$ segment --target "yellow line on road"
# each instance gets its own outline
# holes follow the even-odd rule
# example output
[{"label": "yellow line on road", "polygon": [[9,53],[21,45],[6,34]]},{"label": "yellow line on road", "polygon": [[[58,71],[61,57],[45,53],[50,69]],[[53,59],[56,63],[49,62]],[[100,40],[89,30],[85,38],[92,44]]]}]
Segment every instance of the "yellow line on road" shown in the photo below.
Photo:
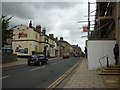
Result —
[{"label": "yellow line on road", "polygon": [[46,90],[50,88],[55,88],[59,83],[65,79],[65,77],[69,75],[79,64],[82,60],[79,61],[72,67],[60,77],[54,82],[52,84],[48,86]]}]

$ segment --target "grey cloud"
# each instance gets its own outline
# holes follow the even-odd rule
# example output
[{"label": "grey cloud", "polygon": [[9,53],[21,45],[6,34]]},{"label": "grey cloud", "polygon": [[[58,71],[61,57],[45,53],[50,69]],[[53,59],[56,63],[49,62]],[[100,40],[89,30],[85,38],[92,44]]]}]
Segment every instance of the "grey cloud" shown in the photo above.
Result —
[{"label": "grey cloud", "polygon": [[35,2],[31,4],[33,4],[33,5],[36,9],[41,8],[46,9],[50,10],[48,9],[52,9],[56,8],[61,9],[73,7],[78,4],[82,4],[83,3],[74,2],[70,3],[72,2],[43,2],[37,3],[39,2]]},{"label": "grey cloud", "polygon": [[6,15],[6,14],[18,17],[22,19],[34,19],[35,18],[34,15],[35,14],[33,9],[32,5],[28,5],[27,3],[23,3],[22,1],[22,3],[18,2],[3,2],[2,5],[2,13]]}]

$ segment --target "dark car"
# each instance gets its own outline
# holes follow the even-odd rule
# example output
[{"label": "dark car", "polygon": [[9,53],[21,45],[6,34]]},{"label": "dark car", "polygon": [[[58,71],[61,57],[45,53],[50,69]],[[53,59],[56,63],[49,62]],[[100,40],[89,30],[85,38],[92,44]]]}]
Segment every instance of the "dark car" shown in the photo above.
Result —
[{"label": "dark car", "polygon": [[75,54],[74,57],[79,57],[79,55],[77,54]]},{"label": "dark car", "polygon": [[28,63],[29,67],[31,65],[37,65],[48,64],[48,58],[46,57],[42,54],[37,54],[35,55],[31,55],[28,59]]},{"label": "dark car", "polygon": [[65,54],[63,54],[63,58],[69,58],[71,56],[67,53]]}]

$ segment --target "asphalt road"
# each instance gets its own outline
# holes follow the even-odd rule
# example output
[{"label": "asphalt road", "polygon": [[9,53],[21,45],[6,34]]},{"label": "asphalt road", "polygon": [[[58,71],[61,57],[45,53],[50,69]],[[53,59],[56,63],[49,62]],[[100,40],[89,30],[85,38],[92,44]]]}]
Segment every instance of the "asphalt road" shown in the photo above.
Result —
[{"label": "asphalt road", "polygon": [[0,79],[2,79],[2,88],[46,88],[51,84],[63,74],[68,70],[81,59],[77,57],[72,57],[68,59],[64,59],[54,60],[49,61],[49,64],[40,66],[29,66],[25,65],[12,67],[8,68],[4,68],[2,71],[2,77]]}]

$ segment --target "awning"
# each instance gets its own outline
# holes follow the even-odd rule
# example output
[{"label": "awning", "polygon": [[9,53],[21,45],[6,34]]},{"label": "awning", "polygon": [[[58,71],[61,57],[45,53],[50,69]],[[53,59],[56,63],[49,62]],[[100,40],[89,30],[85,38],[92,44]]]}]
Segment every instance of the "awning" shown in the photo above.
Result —
[{"label": "awning", "polygon": [[4,47],[1,49],[12,49],[12,47]]}]

